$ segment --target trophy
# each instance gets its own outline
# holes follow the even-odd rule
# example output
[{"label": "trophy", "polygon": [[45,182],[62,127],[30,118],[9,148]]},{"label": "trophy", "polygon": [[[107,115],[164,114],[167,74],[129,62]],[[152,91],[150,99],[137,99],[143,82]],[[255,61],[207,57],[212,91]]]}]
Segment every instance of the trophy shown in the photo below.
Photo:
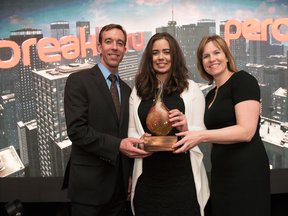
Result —
[{"label": "trophy", "polygon": [[155,98],[155,99],[149,112],[146,119],[146,124],[149,130],[156,136],[146,137],[144,139],[144,150],[147,151],[174,151],[175,149],[171,148],[173,147],[171,146],[177,142],[177,137],[175,136],[165,136],[171,131],[173,127],[171,122],[169,122],[169,110],[165,105],[163,101],[163,82],[156,76],[157,78],[160,82],[160,87]]}]

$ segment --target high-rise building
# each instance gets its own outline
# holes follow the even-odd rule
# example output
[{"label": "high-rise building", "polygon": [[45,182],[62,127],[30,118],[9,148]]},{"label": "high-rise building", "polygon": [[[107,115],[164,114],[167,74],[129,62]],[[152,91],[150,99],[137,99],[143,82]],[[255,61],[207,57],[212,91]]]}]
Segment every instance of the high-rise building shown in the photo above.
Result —
[{"label": "high-rise building", "polygon": [[0,149],[2,149],[8,146],[7,139],[5,135],[5,130],[4,115],[4,109],[1,103],[0,104]]},{"label": "high-rise building", "polygon": [[175,38],[177,37],[177,23],[174,19],[174,12],[172,7],[172,20],[170,21],[168,21],[168,26],[164,26],[162,27],[156,28],[156,33],[159,33],[166,32],[170,34]]},{"label": "high-rise building", "polygon": [[24,123],[22,121],[18,122],[17,121],[18,134],[19,138],[20,156],[21,160],[23,163],[25,167],[25,177],[41,177],[40,170],[40,158],[39,151],[37,143],[37,124],[36,120],[32,120],[32,121]]},{"label": "high-rise building", "polygon": [[137,74],[138,70],[138,52],[136,51],[128,51],[123,58],[123,59],[119,65],[119,75],[123,81],[127,83],[131,88],[133,88],[135,84],[135,75]]},{"label": "high-rise building", "polygon": [[272,104],[271,91],[271,87],[269,85],[263,84],[261,84],[259,85],[261,93],[260,106],[260,115],[265,117],[268,118],[272,118],[272,114],[273,108]]},{"label": "high-rise building", "polygon": [[76,24],[77,33],[77,37],[79,37],[78,33],[78,31],[79,33],[78,28],[83,27],[85,28],[86,41],[90,40],[89,39],[90,31],[90,22],[88,21],[77,21]]},{"label": "high-rise building", "polygon": [[273,65],[278,65],[287,66],[287,56],[281,55],[270,55],[270,56],[266,58],[265,64],[266,66]]},{"label": "high-rise building", "polygon": [[288,134],[287,127],[287,123],[283,123],[283,122],[272,119],[266,118],[260,118],[262,119],[261,123],[261,127],[259,132],[266,150],[269,160],[270,168],[273,169],[280,169],[287,168],[288,166],[288,144],[287,139],[288,141],[287,132]]},{"label": "high-rise building", "polygon": [[1,112],[3,124],[2,127],[2,132],[4,136],[6,139],[7,146],[11,146],[12,145],[17,151],[19,148],[19,144],[17,131],[17,127],[15,115],[15,98],[14,94],[7,94],[9,95],[4,95],[0,97],[0,103],[2,106],[2,112]]},{"label": "high-rise building", "polygon": [[209,34],[209,27],[205,26],[198,26],[195,24],[188,24],[190,25],[177,26],[173,25],[164,27],[161,27],[156,29],[156,33],[166,32],[169,33],[175,38],[179,45],[183,53],[186,63],[186,65],[189,71],[189,72],[188,76],[196,82],[201,82],[205,81],[200,77],[197,67],[197,52],[198,46],[203,36]]},{"label": "high-rise building", "polygon": [[224,39],[225,39],[225,25],[228,20],[224,21],[220,21],[220,26],[219,24],[220,31],[219,35]]},{"label": "high-rise building", "polygon": [[141,50],[144,51],[149,41],[152,36],[152,32],[150,31],[144,31],[144,38],[145,44],[143,49]]},{"label": "high-rise building", "polygon": [[166,32],[170,34],[175,38],[177,37],[177,27],[175,26],[164,26],[156,28],[156,33],[159,33]]},{"label": "high-rise building", "polygon": [[[12,69],[10,68],[6,69],[0,68],[0,96],[3,95],[9,94],[13,92],[13,80]],[[6,61],[12,58],[12,51],[10,48],[6,47],[2,47],[0,50],[0,53],[1,61]],[[0,39],[0,41],[3,40],[10,40],[6,38],[4,39]]]},{"label": "high-rise building", "polygon": [[69,22],[67,21],[54,21],[56,22],[51,22],[50,27],[51,33],[51,37],[57,38],[59,40],[61,37],[70,35],[70,33]]},{"label": "high-rise building", "polygon": [[[144,31],[144,45],[143,49],[139,50],[138,53],[138,63],[139,65],[143,54],[143,53],[145,50],[149,41],[152,36],[152,32],[150,31]],[[136,33],[136,36],[138,42],[138,34],[140,33]],[[130,47],[129,48],[130,50]]]},{"label": "high-rise building", "polygon": [[[247,61],[246,56],[247,56],[246,51],[246,39],[241,35],[238,39],[232,40],[230,42],[230,47],[229,47],[233,56],[234,57],[236,66],[238,70],[242,70],[245,69],[246,61]],[[220,35],[224,40],[225,38],[225,25],[227,21],[221,21],[220,24]],[[229,32],[232,34],[235,34],[237,29],[236,30],[236,26],[232,25],[231,24]],[[254,62],[249,62],[252,63]]]},{"label": "high-rise building", "polygon": [[67,77],[72,73],[74,73],[84,69],[91,68],[92,64],[87,63],[85,64],[71,64],[67,66],[62,66],[52,69],[33,71],[33,80],[35,93],[36,109],[37,131],[37,142],[39,151],[39,155],[41,176],[46,177],[60,177],[64,175],[65,167],[70,155],[70,147],[71,143],[67,136],[64,108],[64,93]]},{"label": "high-rise building", "polygon": [[197,21],[197,26],[208,27],[209,29],[209,35],[217,34],[216,33],[216,24],[215,20],[209,19],[202,19]]},{"label": "high-rise building", "polygon": [[[90,22],[88,21],[77,21],[76,24],[76,28],[77,36],[80,40],[80,27],[84,27],[85,29],[85,40],[86,42],[90,40],[89,35],[90,37]],[[92,59],[96,59],[94,58],[93,58],[91,52],[93,52],[89,49],[87,49],[86,52],[86,59],[92,57]],[[81,61],[81,57],[79,60],[82,62],[83,62],[85,61]]]},{"label": "high-rise building", "polygon": [[201,82],[205,81],[200,77],[197,67],[197,50],[200,42],[203,37],[204,36],[209,34],[209,27],[201,26],[197,26],[194,24],[190,24],[188,25],[184,25],[178,28],[178,35],[176,38],[177,42],[178,42],[183,53],[184,57],[186,61],[186,65],[190,73],[189,72],[189,77],[195,81],[196,82]]},{"label": "high-rise building", "polygon": [[[268,29],[270,41],[271,44],[280,44],[278,45],[282,44],[282,42],[277,40],[273,37],[271,29],[273,27],[269,26],[268,25]],[[285,35],[286,33],[284,25],[282,26],[281,24],[278,29],[279,33]]]},{"label": "high-rise building", "polygon": [[268,37],[267,41],[254,41],[250,40],[248,44],[249,44],[249,52],[248,50],[249,56],[249,63],[258,64],[265,64],[266,62],[266,58],[270,56],[270,45],[269,40],[270,42],[269,34],[267,34],[268,36],[266,37]]},{"label": "high-rise building", "polygon": [[288,111],[287,90],[288,89],[284,89],[280,87],[280,88],[275,91],[272,97],[273,103],[273,119],[275,119],[282,122],[287,122]]},{"label": "high-rise building", "polygon": [[284,55],[284,45],[282,44],[271,44],[270,47],[270,55],[282,55],[280,56]]},{"label": "high-rise building", "polygon": [[264,82],[264,65],[260,65],[256,64],[247,63],[245,69],[245,71],[249,72],[252,75],[257,79],[258,83],[259,83],[263,84]]},{"label": "high-rise building", "polygon": [[264,72],[263,70],[264,75],[263,77],[264,81],[263,83],[270,86],[271,88],[271,95],[279,88],[281,87],[287,89],[288,87],[288,82],[287,84],[288,77],[287,70],[287,66],[271,65],[269,66],[264,66]]},{"label": "high-rise building", "polygon": [[[26,66],[23,65],[23,61],[22,57],[17,65],[12,68],[12,71],[14,83],[14,87],[16,110],[16,122],[21,121],[28,122],[36,118],[35,113],[34,93],[33,88],[32,75],[31,71],[35,69],[37,70],[45,68],[45,63],[39,59],[37,49],[37,45],[30,45],[30,65]],[[38,42],[43,37],[42,30],[34,29],[20,29],[22,30],[11,31],[10,40],[15,41],[19,46],[21,50],[21,46],[24,41],[31,38],[36,38]]]}]

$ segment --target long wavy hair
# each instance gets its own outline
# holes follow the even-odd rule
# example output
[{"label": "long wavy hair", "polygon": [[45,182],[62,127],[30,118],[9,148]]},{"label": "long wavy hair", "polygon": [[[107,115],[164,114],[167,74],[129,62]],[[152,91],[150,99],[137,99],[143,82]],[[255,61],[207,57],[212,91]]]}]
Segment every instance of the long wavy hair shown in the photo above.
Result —
[{"label": "long wavy hair", "polygon": [[238,71],[236,65],[235,60],[225,40],[220,36],[216,34],[212,35],[213,36],[208,35],[204,36],[199,44],[197,51],[197,67],[200,75],[203,79],[207,80],[209,85],[212,84],[214,79],[213,76],[212,76],[206,72],[203,66],[203,54],[206,44],[212,41],[216,47],[220,48],[225,54],[227,59],[228,59],[227,66],[228,70],[232,72],[236,72]]},{"label": "long wavy hair", "polygon": [[143,54],[140,64],[138,72],[135,79],[135,88],[136,86],[138,96],[143,100],[151,99],[155,97],[155,93],[158,85],[158,80],[156,76],[156,72],[153,67],[153,46],[154,42],[161,39],[165,39],[169,43],[171,60],[171,67],[168,72],[168,76],[164,84],[163,93],[168,95],[174,92],[180,94],[186,89],[188,89],[188,70],[186,66],[183,54],[176,40],[168,33],[165,32],[161,33],[157,33],[151,37]]}]

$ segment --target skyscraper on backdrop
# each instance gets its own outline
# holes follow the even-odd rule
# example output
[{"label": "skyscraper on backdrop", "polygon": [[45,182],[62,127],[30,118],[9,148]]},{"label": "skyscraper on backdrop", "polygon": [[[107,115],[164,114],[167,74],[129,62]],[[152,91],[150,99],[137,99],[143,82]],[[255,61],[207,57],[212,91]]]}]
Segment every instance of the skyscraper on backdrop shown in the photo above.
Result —
[{"label": "skyscraper on backdrop", "polygon": [[197,21],[197,26],[208,27],[209,29],[209,35],[217,34],[216,33],[216,24],[215,20],[211,19],[202,19]]},{"label": "skyscraper on backdrop", "polygon": [[[86,42],[89,41],[89,37],[91,33],[90,32],[90,21],[86,21],[82,20],[83,21],[77,21],[76,24],[76,33],[78,38],[80,39],[80,27],[84,27],[85,29],[85,40]],[[88,48],[86,51],[86,59],[90,57],[92,57],[91,52],[90,48],[89,50]]]},{"label": "skyscraper on backdrop", "polygon": [[77,36],[78,37],[79,37],[78,32],[78,30],[77,30],[79,27],[83,27],[85,28],[85,32],[86,40],[87,41],[89,40],[90,30],[90,21],[77,21],[76,24]]},{"label": "skyscraper on backdrop", "polygon": [[[16,121],[28,122],[36,118],[35,111],[34,92],[34,88],[32,78],[32,70],[37,69],[37,70],[45,68],[45,63],[39,59],[37,49],[37,45],[31,45],[29,49],[30,56],[30,65],[26,66],[23,65],[23,55],[18,64],[12,68],[13,77],[14,83],[14,88],[16,111]],[[42,30],[38,29],[34,29],[28,28],[29,29],[24,29],[13,31],[11,31],[10,40],[16,42],[19,46],[22,53],[22,48],[21,46],[24,41],[31,38],[36,38],[37,42],[43,37]]]},{"label": "skyscraper on backdrop", "polygon": [[39,153],[40,171],[42,177],[60,177],[64,175],[66,165],[70,155],[70,150],[71,142],[68,137],[67,134],[64,110],[64,93],[66,81],[69,75],[94,66],[94,64],[87,63],[83,64],[77,64],[63,65],[48,69],[40,70],[33,70],[33,80],[35,87],[35,93],[37,124],[37,141]]},{"label": "skyscraper on backdrop", "polygon": [[[197,52],[198,46],[203,36],[208,35],[211,30],[211,20],[209,24],[210,25],[206,25],[200,24],[202,25],[198,26],[195,24],[191,24],[179,26],[176,26],[177,22],[172,19],[172,21],[169,21],[167,26],[160,27],[156,28],[156,33],[166,32],[170,34],[175,38],[179,45],[183,53],[186,63],[186,65],[189,71],[189,77],[195,81],[196,82],[201,82],[205,81],[200,77],[197,67]],[[215,25],[215,20],[214,23]]]},{"label": "skyscraper on backdrop", "polygon": [[[246,50],[246,39],[241,35],[238,39],[230,41],[230,47],[229,47],[233,56],[235,60],[236,66],[238,70],[242,70],[245,69],[246,63],[247,62],[246,55],[247,57]],[[225,38],[225,25],[227,21],[221,21],[220,24],[220,35],[224,40]],[[231,34],[235,34],[237,29],[236,30],[236,26],[232,25],[231,25],[229,30]]]},{"label": "skyscraper on backdrop", "polygon": [[57,38],[59,40],[61,37],[70,35],[70,33],[69,22],[67,21],[53,21],[55,22],[51,22],[50,27],[51,33],[51,37]]},{"label": "skyscraper on backdrop", "polygon": [[15,116],[15,96],[12,92],[11,94],[3,95],[0,98],[0,106],[1,104],[0,111],[0,116],[1,114],[0,122],[1,120],[0,127],[1,136],[0,134],[0,140],[3,139],[1,143],[0,144],[0,149],[3,148],[13,145],[16,150],[20,149],[19,148],[19,145],[17,132],[17,128]]},{"label": "skyscraper on backdrop", "polygon": [[21,121],[17,122],[17,126],[19,138],[19,149],[20,155],[19,155],[22,162],[25,167],[25,177],[41,177],[40,168],[40,158],[41,158],[39,153],[40,149],[37,144],[37,122],[36,120],[32,120],[32,121],[24,123]]}]

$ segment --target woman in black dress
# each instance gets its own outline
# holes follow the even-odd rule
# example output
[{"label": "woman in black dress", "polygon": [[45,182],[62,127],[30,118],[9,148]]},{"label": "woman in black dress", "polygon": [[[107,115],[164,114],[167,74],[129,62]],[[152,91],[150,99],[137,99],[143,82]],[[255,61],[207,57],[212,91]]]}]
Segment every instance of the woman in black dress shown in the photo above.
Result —
[{"label": "woman in black dress", "polygon": [[[146,118],[153,103],[157,90],[160,86],[159,78],[164,84],[164,94],[163,99],[164,103],[170,111],[169,119],[173,124],[173,130],[167,135],[174,135],[180,131],[195,130],[204,130],[204,114],[205,98],[196,83],[188,79],[188,71],[185,65],[183,55],[179,46],[174,38],[169,33],[156,33],[149,41],[141,60],[139,71],[136,77],[136,83],[130,97],[130,111],[128,136],[140,138],[152,135],[146,124]],[[155,152],[149,157],[142,159],[135,159],[133,172],[131,198],[132,210],[136,216],[161,216],[159,215],[172,216],[178,215],[185,216],[204,216],[204,208],[209,196],[209,189],[206,172],[202,161],[203,155],[197,146],[175,154],[173,151],[165,151]]]},{"label": "woman in black dress", "polygon": [[260,90],[256,79],[245,71],[237,71],[234,59],[226,43],[219,35],[208,36],[203,38],[199,45],[197,53],[197,65],[201,76],[212,84],[215,80],[216,87],[209,92],[206,97],[206,104],[204,122],[208,130],[196,132],[184,132],[177,135],[186,136],[173,147],[184,145],[178,150],[179,152],[192,147],[202,142],[212,142],[211,161],[212,165],[211,176],[211,202],[212,216],[270,216],[270,182],[269,161],[263,144],[259,135]]}]

